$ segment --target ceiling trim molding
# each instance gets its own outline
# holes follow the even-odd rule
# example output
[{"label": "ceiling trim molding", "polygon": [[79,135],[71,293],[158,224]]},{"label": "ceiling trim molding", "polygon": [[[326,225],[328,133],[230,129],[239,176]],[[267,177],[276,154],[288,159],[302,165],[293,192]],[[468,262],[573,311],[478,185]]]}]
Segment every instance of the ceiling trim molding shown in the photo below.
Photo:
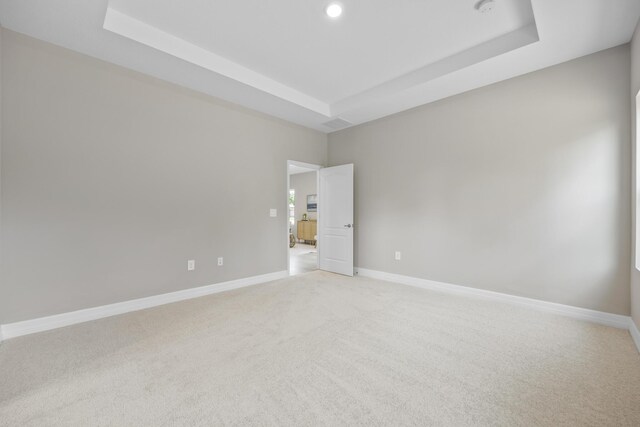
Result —
[{"label": "ceiling trim molding", "polygon": [[108,6],[106,13],[103,28],[114,33],[158,50],[232,79],[308,109],[327,117],[331,116],[330,108],[328,104],[303,93],[207,50],[122,13]]},{"label": "ceiling trim molding", "polygon": [[344,114],[363,105],[411,88],[462,69],[539,41],[537,26],[535,22],[526,26],[453,55],[447,57],[367,90],[332,104],[331,111],[334,115]]},{"label": "ceiling trim molding", "polygon": [[109,6],[106,11],[103,29],[160,51],[285,100],[329,118],[334,118],[372,102],[381,100],[400,92],[511,51],[539,41],[538,31],[535,22],[511,32],[437,61],[349,97],[342,99],[331,104],[324,102],[196,45],[121,12]]}]

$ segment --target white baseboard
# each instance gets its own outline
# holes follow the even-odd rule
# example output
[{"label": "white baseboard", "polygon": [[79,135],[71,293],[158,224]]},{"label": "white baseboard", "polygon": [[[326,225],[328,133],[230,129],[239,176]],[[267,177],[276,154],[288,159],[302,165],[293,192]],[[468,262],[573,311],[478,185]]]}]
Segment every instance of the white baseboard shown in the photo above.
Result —
[{"label": "white baseboard", "polygon": [[639,352],[640,352],[640,332],[637,326],[633,320],[634,319],[630,319],[629,331],[634,342]]},{"label": "white baseboard", "polygon": [[361,268],[356,268],[357,273],[362,276],[441,292],[460,295],[469,296],[513,304],[577,319],[596,323],[621,329],[629,330],[631,320],[629,316],[620,315],[560,304],[485,290],[440,282],[395,274]]},{"label": "white baseboard", "polygon": [[[281,279],[289,276],[288,270],[271,273],[199,287],[143,298],[60,314],[24,321],[0,325],[0,341],[21,336],[126,313],[217,293]],[[553,313],[577,319],[628,330],[640,353],[640,332],[630,317],[533,299],[473,288],[361,268],[355,268],[358,275],[451,294],[470,296],[513,304]]]},{"label": "white baseboard", "polygon": [[111,304],[29,320],[6,324],[0,326],[0,341],[20,336],[53,329],[139,310],[190,299],[276,280],[289,276],[288,271],[280,271],[271,273],[194,288]]}]

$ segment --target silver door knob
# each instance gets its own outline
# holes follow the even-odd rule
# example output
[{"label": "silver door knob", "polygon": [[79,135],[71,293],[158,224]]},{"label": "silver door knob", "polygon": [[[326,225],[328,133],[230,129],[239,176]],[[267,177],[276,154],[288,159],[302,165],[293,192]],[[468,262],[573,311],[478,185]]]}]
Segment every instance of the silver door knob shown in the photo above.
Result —
[{"label": "silver door knob", "polygon": [[352,224],[347,224],[345,225],[344,226],[344,227],[349,228],[353,227],[352,226]]}]

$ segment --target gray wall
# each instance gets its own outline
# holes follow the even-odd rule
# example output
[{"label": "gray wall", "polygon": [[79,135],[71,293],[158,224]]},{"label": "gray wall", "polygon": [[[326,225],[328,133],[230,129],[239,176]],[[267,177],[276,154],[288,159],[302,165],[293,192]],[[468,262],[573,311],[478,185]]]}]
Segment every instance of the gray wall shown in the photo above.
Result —
[{"label": "gray wall", "polygon": [[640,264],[637,259],[638,255],[636,252],[637,226],[640,213],[636,208],[640,198],[638,191],[637,162],[637,141],[636,137],[637,131],[637,125],[636,96],[640,90],[640,23],[636,29],[631,45],[631,89],[632,133],[633,137],[632,141],[633,155],[632,154],[633,167],[632,192],[631,203],[633,212],[634,226],[632,235],[634,239],[632,247],[633,253],[631,268],[631,314],[636,324],[640,329],[640,273],[635,266]]},{"label": "gray wall", "polygon": [[[299,127],[5,30],[2,42],[3,69],[2,224],[2,283],[4,295],[0,300],[0,323],[7,323],[286,269],[286,161],[290,159],[324,165],[327,151],[326,135]],[[186,272],[187,259],[196,259],[196,272]],[[216,267],[216,257],[224,255],[225,267]],[[278,218],[269,218],[269,208],[278,208]]]},{"label": "gray wall", "polygon": [[[286,269],[284,226],[287,219],[283,197],[287,159],[324,165],[327,151],[326,136],[5,30],[0,33],[0,124],[1,256],[0,324]],[[329,160],[331,164],[356,163],[356,264],[362,267],[459,284],[623,314],[629,314],[629,271],[632,270],[633,316],[640,325],[640,274],[630,266],[630,123],[629,94],[640,90],[640,37],[637,33],[632,45],[633,75],[629,75],[629,47],[623,46],[330,135]],[[186,272],[186,259],[196,259],[196,272]],[[271,207],[279,208],[278,219],[267,217]],[[393,261],[393,251],[402,250],[403,261]],[[215,266],[217,256],[225,256],[225,267]]]},{"label": "gray wall", "polygon": [[[329,165],[355,162],[356,265],[360,267],[474,287],[625,315],[629,314],[630,214],[630,172],[629,45],[625,45],[339,132],[329,136]],[[394,250],[402,251],[402,261],[394,261]]]},{"label": "gray wall", "polygon": [[[301,220],[304,213],[308,213],[308,219],[317,219],[317,212],[308,212],[306,207],[307,195],[313,194],[317,194],[317,171],[304,173],[296,174],[290,176],[290,188],[296,190],[296,203],[295,212],[296,220]],[[297,221],[293,228],[294,234],[297,238]]]}]

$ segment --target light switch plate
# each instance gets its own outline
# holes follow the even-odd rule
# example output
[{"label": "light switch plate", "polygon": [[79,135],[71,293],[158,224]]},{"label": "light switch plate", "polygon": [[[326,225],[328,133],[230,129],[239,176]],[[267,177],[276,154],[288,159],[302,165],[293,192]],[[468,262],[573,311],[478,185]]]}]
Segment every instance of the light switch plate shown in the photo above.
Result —
[{"label": "light switch plate", "polygon": [[270,209],[270,217],[277,217],[277,209],[272,209],[274,208]]}]

